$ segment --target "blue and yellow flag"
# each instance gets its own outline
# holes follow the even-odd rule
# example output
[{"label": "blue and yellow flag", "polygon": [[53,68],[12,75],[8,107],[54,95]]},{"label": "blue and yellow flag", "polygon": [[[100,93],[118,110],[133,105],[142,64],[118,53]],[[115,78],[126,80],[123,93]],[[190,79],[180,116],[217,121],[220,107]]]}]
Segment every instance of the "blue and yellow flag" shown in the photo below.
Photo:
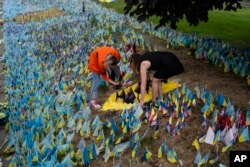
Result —
[{"label": "blue and yellow flag", "polygon": [[116,136],[118,132],[118,130],[116,124],[116,122],[112,117],[111,122],[111,128],[113,131]]},{"label": "blue and yellow flag", "polygon": [[120,144],[122,140],[124,137],[124,133],[121,133],[118,138],[115,144]]},{"label": "blue and yellow flag", "polygon": [[176,163],[178,158],[177,155],[176,150],[175,152],[174,148],[171,150],[167,148],[167,160],[171,163]]},{"label": "blue and yellow flag", "polygon": [[203,88],[201,94],[201,98],[204,103],[205,103],[208,95],[207,89],[205,88]]},{"label": "blue and yellow flag", "polygon": [[209,111],[210,107],[210,102],[208,100],[202,108],[201,111],[203,113],[207,113]]},{"label": "blue and yellow flag", "polygon": [[218,130],[216,133],[216,134],[213,141],[213,145],[215,145],[219,142],[217,141],[220,141],[221,135],[221,130]]},{"label": "blue and yellow flag", "polygon": [[215,110],[212,117],[211,121],[210,121],[212,125],[215,125],[217,121],[218,117],[218,113],[219,111],[220,110],[216,109]]},{"label": "blue and yellow flag", "polygon": [[238,138],[239,142],[244,142],[249,141],[249,135],[248,126],[246,126],[241,134]]},{"label": "blue and yellow flag", "polygon": [[91,147],[89,154],[89,157],[92,161],[92,159],[96,159],[97,158],[97,154],[95,144],[93,143],[92,142]]},{"label": "blue and yellow flag", "polygon": [[217,95],[215,100],[216,104],[222,106],[226,107],[227,106],[227,102],[226,102],[224,94],[219,94],[221,95]]},{"label": "blue and yellow flag", "polygon": [[202,156],[200,150],[197,150],[196,157],[195,155],[194,163],[198,165],[198,164],[201,160]]},{"label": "blue and yellow flag", "polygon": [[95,140],[97,143],[100,139],[101,140],[105,138],[104,134],[103,129],[101,129],[98,135]]},{"label": "blue and yellow flag", "polygon": [[136,157],[138,157],[140,153],[140,142],[138,141],[134,147],[131,153],[131,156],[132,160]]},{"label": "blue and yellow flag", "polygon": [[230,144],[223,147],[222,148],[221,150],[223,154],[225,152],[232,146],[233,143],[230,143]]},{"label": "blue and yellow flag", "polygon": [[90,145],[86,147],[85,146],[83,153],[83,158],[84,164],[90,164],[91,161],[90,160],[89,153],[91,145]]},{"label": "blue and yellow flag", "polygon": [[250,125],[250,106],[249,106],[247,111],[246,118],[246,125]]},{"label": "blue and yellow flag", "polygon": [[154,137],[155,141],[158,137],[159,131],[159,124],[157,124],[155,130],[153,139]]},{"label": "blue and yellow flag", "polygon": [[143,160],[141,161],[146,161],[150,159],[152,155],[152,154],[146,147],[143,154],[143,155],[141,159]]},{"label": "blue and yellow flag", "polygon": [[198,166],[199,167],[204,164],[207,164],[209,157],[210,152],[209,152],[199,161]]},{"label": "blue and yellow flag", "polygon": [[226,109],[226,114],[227,116],[231,116],[231,113],[234,113],[235,111],[234,107],[230,101],[228,101]]},{"label": "blue and yellow flag", "polygon": [[158,158],[162,158],[166,152],[167,147],[166,144],[166,139],[162,144],[158,150]]},{"label": "blue and yellow flag", "polygon": [[112,143],[113,143],[115,135],[114,134],[113,132],[112,134],[110,134],[108,138],[106,140],[105,144],[108,145]]},{"label": "blue and yellow flag", "polygon": [[109,128],[111,128],[112,123],[110,121],[106,120],[103,124],[105,126]]}]

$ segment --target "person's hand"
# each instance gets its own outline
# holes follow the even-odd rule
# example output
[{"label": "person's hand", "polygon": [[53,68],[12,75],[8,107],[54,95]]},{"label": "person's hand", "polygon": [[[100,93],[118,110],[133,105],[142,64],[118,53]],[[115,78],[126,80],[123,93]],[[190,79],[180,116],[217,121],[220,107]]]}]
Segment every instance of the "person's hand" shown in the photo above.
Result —
[{"label": "person's hand", "polygon": [[116,91],[117,90],[121,88],[122,84],[118,82],[114,82],[113,87]]},{"label": "person's hand", "polygon": [[114,86],[121,86],[122,84],[118,82],[114,82]]},{"label": "person's hand", "polygon": [[133,81],[127,81],[129,82],[124,82],[121,84],[123,87],[127,87],[132,85],[133,83]]}]

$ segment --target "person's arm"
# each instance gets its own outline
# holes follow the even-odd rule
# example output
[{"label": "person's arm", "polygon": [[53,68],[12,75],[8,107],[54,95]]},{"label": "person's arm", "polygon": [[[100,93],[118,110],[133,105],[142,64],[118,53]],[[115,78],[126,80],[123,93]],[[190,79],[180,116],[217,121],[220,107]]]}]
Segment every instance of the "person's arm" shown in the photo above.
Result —
[{"label": "person's arm", "polygon": [[120,85],[119,83],[112,80],[108,77],[106,73],[105,74],[101,74],[101,77],[106,81],[111,84],[115,86]]},{"label": "person's arm", "polygon": [[121,84],[110,79],[108,79],[108,82],[115,86],[120,85],[121,85]]},{"label": "person's arm", "polygon": [[146,92],[147,80],[147,71],[150,66],[151,65],[149,61],[143,61],[140,66],[140,70],[141,84],[140,86],[141,92],[140,105],[143,106],[144,104],[144,100]]}]

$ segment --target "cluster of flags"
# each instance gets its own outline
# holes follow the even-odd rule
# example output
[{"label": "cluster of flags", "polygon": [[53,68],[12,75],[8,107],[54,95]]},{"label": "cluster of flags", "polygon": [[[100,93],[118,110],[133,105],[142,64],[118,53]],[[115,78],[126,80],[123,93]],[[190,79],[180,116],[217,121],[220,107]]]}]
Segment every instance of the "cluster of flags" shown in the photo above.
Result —
[{"label": "cluster of flags", "polygon": [[209,150],[207,154],[205,154],[202,158],[201,150],[201,146],[200,148],[199,141],[197,139],[196,137],[192,143],[192,146],[194,146],[197,152],[195,157],[194,159],[194,163],[198,166],[202,166],[200,165],[207,164],[209,161],[209,164],[213,165],[214,164],[218,161],[219,158],[218,153],[218,147],[217,145],[216,153],[216,157],[213,159],[209,160],[210,150]]},{"label": "cluster of flags", "polygon": [[201,152],[198,150],[194,160],[194,163],[199,167],[204,164],[207,164],[209,157],[209,153],[210,155],[209,151],[205,156],[202,157]]},{"label": "cluster of flags", "polygon": [[59,8],[60,10],[69,11],[72,9],[74,9],[70,12],[73,12],[75,14],[79,14],[81,13],[82,1],[76,0],[69,2],[65,0],[58,1],[48,0],[44,0],[43,2],[28,0],[23,0],[25,1],[20,0],[14,1],[16,0],[11,0],[7,2],[9,3],[4,4],[4,9],[6,9],[4,13],[3,14],[3,18],[6,19],[12,19],[21,14],[29,13],[45,10],[53,8]]},{"label": "cluster of flags", "polygon": [[5,121],[3,120],[6,119],[7,121],[7,117],[6,112],[8,108],[8,107],[7,103],[0,103],[0,124],[4,124]]},{"label": "cluster of flags", "polygon": [[[239,135],[241,136],[239,140],[241,142],[250,140],[249,139],[248,130],[249,121],[245,121],[250,119],[249,118],[249,108],[246,114],[246,117],[244,117],[242,112],[240,109],[236,110],[232,103],[228,100],[226,100],[225,96],[222,94],[216,95],[214,96],[212,92],[206,89],[203,89],[201,93],[201,97],[202,101],[206,104],[202,107],[201,112],[203,113],[202,120],[202,125],[209,126],[207,125],[209,122],[211,127],[208,128],[208,132],[207,135],[211,140],[206,143],[212,144],[216,143],[226,136],[228,136],[227,137],[229,141],[225,143],[227,145],[232,142],[236,140],[234,139]],[[210,122],[207,121],[207,117],[211,116]]]},{"label": "cluster of flags", "polygon": [[[140,89],[140,83],[136,83],[132,85],[125,88],[120,88],[122,89],[118,91],[111,94],[107,99],[102,106],[101,110],[103,111],[116,110],[122,110],[126,108],[128,109],[133,107],[133,105],[137,103],[139,101]],[[163,90],[163,94],[167,93],[167,92],[171,91],[180,86],[178,83],[171,81],[162,84]],[[145,95],[145,103],[152,101],[152,92],[150,87]],[[148,107],[146,111],[150,111]],[[147,121],[146,118],[145,121]]]},{"label": "cluster of flags", "polygon": [[[234,48],[231,46],[227,44],[225,44],[218,40],[214,39],[202,39],[197,41],[196,49],[195,54],[196,59],[199,59],[204,61],[208,61],[215,65],[220,67],[223,68],[224,72],[230,72],[230,71],[237,75],[241,76],[243,78],[249,78],[250,74],[250,70],[249,66],[250,62],[249,55],[249,51],[245,50],[241,50]],[[250,85],[249,82],[248,85]]]},{"label": "cluster of flags", "polygon": [[[83,16],[70,15],[59,18],[54,18],[35,23],[28,23],[21,27],[14,23],[10,23],[5,25],[6,56],[5,62],[8,68],[6,78],[6,88],[8,92],[9,99],[10,122],[5,128],[9,130],[9,135],[6,139],[4,153],[16,152],[11,158],[11,165],[19,164],[25,166],[50,164],[49,166],[57,165],[72,166],[88,164],[99,155],[100,150],[104,148],[106,143],[112,143],[112,134],[117,134],[113,120],[111,135],[105,140],[103,129],[103,124],[97,116],[92,123],[90,110],[88,107],[89,96],[82,87],[86,88],[90,85],[86,62],[88,53],[93,47],[97,46],[100,35],[96,36],[96,29],[109,29],[110,25],[92,27],[90,20],[95,18],[102,24],[103,17],[98,17],[88,14]],[[72,143],[76,133],[81,136],[78,151],[74,152]],[[128,126],[135,132],[139,127],[136,122],[130,121],[134,124]],[[87,145],[83,139],[94,138],[92,143]],[[125,146],[114,148],[115,155]],[[66,155],[59,163],[57,155]],[[78,44],[71,44],[73,40]],[[59,63],[58,67],[53,65]]]},{"label": "cluster of flags", "polygon": [[[207,133],[203,136],[198,139],[195,139],[192,144],[195,148],[198,151],[194,160],[194,163],[200,166],[208,163],[213,164],[217,162],[219,158],[219,154],[218,145],[219,142],[223,142],[224,146],[221,148],[221,152],[224,153],[238,141],[239,142],[249,142],[249,132],[248,128],[249,122],[249,107],[245,117],[240,109],[236,110],[233,104],[228,100],[226,98],[223,94],[218,94],[214,95],[212,92],[205,88],[203,88],[201,92],[197,84],[195,88],[196,93],[196,97],[202,101],[204,105],[201,109],[202,117],[202,125],[207,129]],[[200,149],[201,148],[199,143],[204,143],[212,145],[218,148],[216,152],[215,158],[209,160],[210,151],[202,157]]]},{"label": "cluster of flags", "polygon": [[[182,86],[181,91],[179,91],[179,88],[174,89],[173,92],[168,92],[165,99],[161,98],[159,98],[155,106],[150,106],[146,107],[145,112],[144,120],[150,124],[150,126],[154,126],[155,128],[155,137],[153,138],[157,138],[157,136],[159,128],[159,122],[158,120],[160,112],[162,116],[167,118],[169,116],[168,121],[165,126],[166,126],[166,131],[172,135],[173,136],[175,136],[180,135],[180,131],[185,125],[185,118],[192,115],[193,110],[196,106],[196,102],[195,95],[191,90],[186,87],[184,82]],[[173,122],[173,118],[177,120],[174,126]]]},{"label": "cluster of flags", "polygon": [[142,23],[138,23],[134,22],[136,27],[141,27],[142,31],[153,35],[162,39],[166,40],[168,43],[167,47],[174,49],[181,47],[190,47],[191,49],[195,49],[195,58],[198,59],[211,62],[213,64],[223,68],[224,72],[228,72],[231,71],[235,74],[247,79],[248,86],[250,83],[250,70],[249,66],[250,62],[249,55],[249,50],[242,50],[235,48],[216,39],[206,38],[199,38],[194,34],[186,34],[179,32],[174,31],[169,28],[163,27],[155,31],[153,24]]},{"label": "cluster of flags", "polygon": [[142,161],[146,161],[150,159],[151,159],[152,154],[146,147],[144,151],[142,158],[141,156]]},{"label": "cluster of flags", "polygon": [[178,163],[176,162],[182,163],[179,159],[176,152],[174,148],[170,149],[166,144],[166,139],[159,148],[158,151],[158,158],[161,158],[165,156],[167,160],[171,163]]},{"label": "cluster of flags", "polygon": [[[249,79],[250,73],[250,69],[248,68],[250,63],[249,56],[249,51],[236,49],[231,46],[220,41],[215,39],[205,38],[199,38],[199,40],[195,34],[186,34],[174,31],[169,28],[162,28],[155,30],[153,24],[142,23],[138,23],[135,19],[131,19],[131,25],[135,28],[141,29],[143,32],[148,33],[161,38],[168,42],[168,47],[174,48],[183,47],[191,47],[195,44],[195,55],[197,59],[205,60],[209,61],[218,66],[223,67],[225,72],[233,71],[237,75]],[[42,3],[38,4],[39,2],[29,0],[22,3],[20,1],[16,2],[12,1],[8,2],[5,6],[6,9],[4,14],[4,18],[7,19],[14,18],[18,14],[22,13],[42,10],[47,9],[53,7],[58,7],[62,10],[67,10],[74,14],[78,14],[81,12],[82,2],[83,1],[75,0],[71,2],[63,1],[59,3],[56,1],[46,0],[50,3]],[[96,3],[92,3],[88,0],[84,0],[87,7],[87,11],[92,8],[100,8]],[[156,48],[151,48],[148,44],[144,44],[143,40],[137,42],[142,46],[143,50],[159,50]],[[120,15],[113,12],[109,12],[109,14],[112,14],[113,19],[119,20]],[[116,30],[115,25],[111,25],[112,30]],[[90,11],[96,15],[97,15],[96,11]],[[123,23],[120,23],[119,26],[123,26]]]}]

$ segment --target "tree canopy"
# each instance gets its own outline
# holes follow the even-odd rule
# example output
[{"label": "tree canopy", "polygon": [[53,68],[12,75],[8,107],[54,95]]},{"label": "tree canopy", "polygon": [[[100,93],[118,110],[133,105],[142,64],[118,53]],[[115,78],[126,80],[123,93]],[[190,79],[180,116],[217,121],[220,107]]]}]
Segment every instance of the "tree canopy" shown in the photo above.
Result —
[{"label": "tree canopy", "polygon": [[171,28],[175,29],[177,28],[176,23],[185,17],[187,21],[190,25],[196,26],[201,22],[208,22],[208,12],[215,9],[222,10],[230,11],[231,10],[235,11],[239,8],[241,8],[239,1],[241,0],[124,0],[126,4],[124,9],[126,14],[130,14],[131,16],[135,15],[139,21],[143,21],[152,16],[157,16],[160,18],[159,23],[156,27],[157,28],[166,24],[169,24]]}]

